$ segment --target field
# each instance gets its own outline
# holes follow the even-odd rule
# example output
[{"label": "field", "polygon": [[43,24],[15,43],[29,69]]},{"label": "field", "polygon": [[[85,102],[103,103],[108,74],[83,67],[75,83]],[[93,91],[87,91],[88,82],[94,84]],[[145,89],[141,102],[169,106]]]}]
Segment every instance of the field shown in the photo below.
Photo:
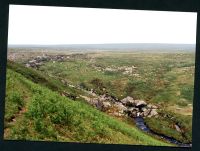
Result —
[{"label": "field", "polygon": [[133,119],[138,116],[144,119],[145,123],[152,131],[172,138],[184,144],[188,144],[192,143],[192,109],[194,78],[194,62],[195,54],[191,52],[173,52],[117,51],[94,51],[76,52],[52,50],[46,51],[39,50],[35,51],[12,49],[8,55],[6,100],[5,115],[5,128],[4,139],[47,140],[74,142],[127,144],[168,146],[175,145],[161,138],[150,133],[146,133],[137,127]]}]

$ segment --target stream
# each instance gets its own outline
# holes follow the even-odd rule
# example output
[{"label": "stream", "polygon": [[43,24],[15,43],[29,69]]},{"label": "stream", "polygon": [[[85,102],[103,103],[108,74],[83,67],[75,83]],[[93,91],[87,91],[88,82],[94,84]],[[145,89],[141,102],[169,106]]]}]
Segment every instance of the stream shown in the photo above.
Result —
[{"label": "stream", "polygon": [[179,147],[192,147],[192,144],[185,144],[171,137],[166,136],[162,134],[159,134],[150,129],[145,123],[143,118],[141,117],[138,117],[134,118],[134,120],[136,124],[137,127],[143,131],[147,133],[149,133],[153,135],[157,136],[169,142],[178,146]]},{"label": "stream", "polygon": [[[192,144],[188,143],[189,144],[185,144],[177,140],[172,137],[166,136],[162,134],[157,133],[149,128],[146,124],[143,118],[138,116],[139,117],[134,118],[134,122],[135,122],[137,127],[144,132],[151,134],[160,138],[167,141],[167,142],[177,145],[179,147],[192,147]],[[94,95],[92,96],[97,96],[97,94],[93,93],[89,92],[91,91],[83,90],[89,94]],[[74,87],[76,86],[70,85],[70,87]],[[80,87],[76,87],[76,88],[81,89]]]}]

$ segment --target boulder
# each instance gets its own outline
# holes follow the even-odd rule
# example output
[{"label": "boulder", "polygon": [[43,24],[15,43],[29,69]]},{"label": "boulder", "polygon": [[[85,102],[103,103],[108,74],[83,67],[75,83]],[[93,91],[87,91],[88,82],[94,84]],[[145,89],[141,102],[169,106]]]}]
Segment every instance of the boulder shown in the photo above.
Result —
[{"label": "boulder", "polygon": [[34,59],[32,60],[30,60],[29,63],[34,63],[38,62]]},{"label": "boulder", "polygon": [[150,114],[151,110],[152,109],[148,109],[144,111],[144,117],[146,117]]},{"label": "boulder", "polygon": [[137,117],[137,116],[139,112],[135,111],[133,111],[128,115],[133,118]]},{"label": "boulder", "polygon": [[127,110],[127,106],[126,108],[122,103],[118,102],[114,104],[114,105],[117,109],[119,112],[119,113],[123,113]]},{"label": "boulder", "polygon": [[109,102],[102,102],[102,110],[105,111],[111,107],[111,103]]},{"label": "boulder", "polygon": [[91,104],[93,106],[97,107],[98,109],[101,108],[99,102],[96,98],[91,99],[87,100],[89,104]]},{"label": "boulder", "polygon": [[136,104],[136,107],[140,108],[146,106],[148,104],[143,100],[135,100]]},{"label": "boulder", "polygon": [[133,98],[129,96],[125,98],[120,101],[123,105],[130,106],[135,106],[136,104],[136,103],[133,99]]},{"label": "boulder", "polygon": [[149,117],[155,116],[159,114],[157,112],[156,109],[152,109],[148,116]]},{"label": "boulder", "polygon": [[139,110],[137,108],[133,107],[128,107],[125,111],[125,112],[127,115],[131,115],[133,111],[134,112],[138,112]]},{"label": "boulder", "polygon": [[144,108],[141,108],[142,113],[143,112],[147,111],[147,108],[143,107]]}]

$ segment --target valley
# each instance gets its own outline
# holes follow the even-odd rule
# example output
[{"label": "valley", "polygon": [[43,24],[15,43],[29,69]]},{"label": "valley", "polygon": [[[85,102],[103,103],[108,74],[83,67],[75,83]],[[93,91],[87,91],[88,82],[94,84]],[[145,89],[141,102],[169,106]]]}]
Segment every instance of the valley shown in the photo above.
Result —
[{"label": "valley", "polygon": [[[140,145],[177,146],[181,144],[186,144],[191,147],[192,139],[192,109],[194,78],[194,63],[195,53],[188,51],[178,52],[160,51],[122,51],[107,50],[101,51],[77,51],[64,50],[60,51],[54,48],[32,48],[30,51],[29,48],[11,48],[8,53],[7,78],[5,117],[5,139],[40,140],[95,143],[132,144]],[[155,133],[177,140],[179,144],[174,143],[148,132],[143,131],[138,125],[136,118],[142,118],[149,129]]]}]

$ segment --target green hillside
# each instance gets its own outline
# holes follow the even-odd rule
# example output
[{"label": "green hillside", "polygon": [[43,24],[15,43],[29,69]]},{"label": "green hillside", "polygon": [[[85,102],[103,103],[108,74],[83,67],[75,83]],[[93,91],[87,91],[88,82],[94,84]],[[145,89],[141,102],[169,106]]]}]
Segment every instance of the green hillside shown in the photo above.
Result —
[{"label": "green hillside", "polygon": [[67,90],[68,92],[73,94],[78,93],[84,93],[82,92],[78,92],[72,89],[65,87],[55,79],[52,79],[35,70],[26,68],[12,62],[8,62],[6,92],[5,121],[5,129],[4,138],[9,140],[13,139],[28,140],[44,140],[72,142],[78,142],[116,144],[128,144],[169,146],[169,144],[150,136],[142,132],[133,125],[110,116],[90,106],[80,99],[75,101],[59,94],[64,90]]}]

